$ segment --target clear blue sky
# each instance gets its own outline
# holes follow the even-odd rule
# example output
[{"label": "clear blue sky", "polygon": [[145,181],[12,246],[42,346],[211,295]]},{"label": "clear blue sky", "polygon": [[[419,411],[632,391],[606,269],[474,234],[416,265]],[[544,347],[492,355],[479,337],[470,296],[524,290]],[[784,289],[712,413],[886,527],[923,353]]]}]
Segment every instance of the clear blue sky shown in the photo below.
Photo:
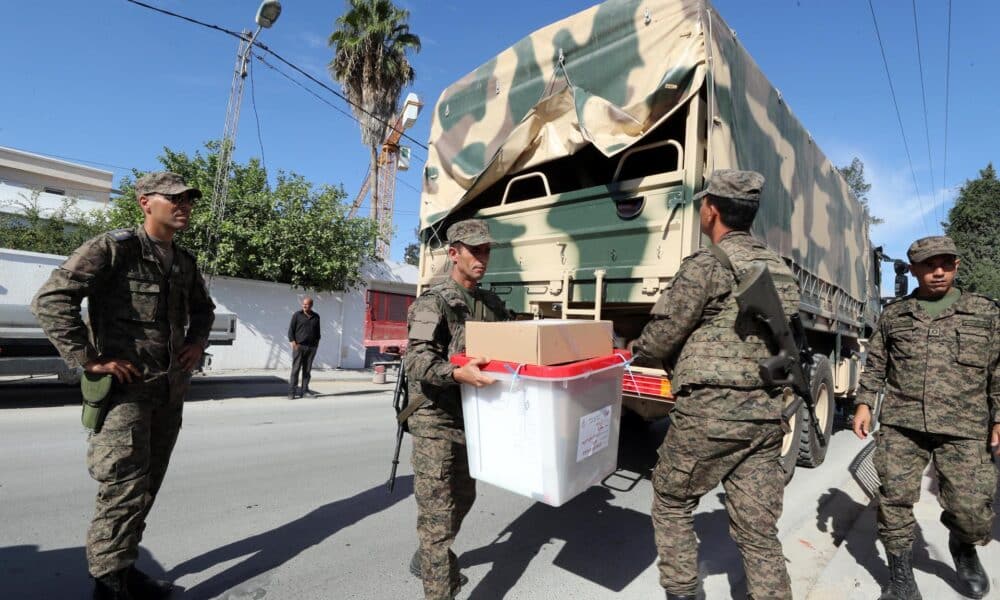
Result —
[{"label": "clear blue sky", "polygon": [[[717,0],[715,6],[834,163],[842,166],[858,155],[866,166],[873,212],[887,221],[872,231],[873,241],[900,257],[911,239],[938,232],[960,184],[1000,157],[1000,35],[1000,3],[993,0],[955,0],[953,8],[947,170],[944,174],[945,76],[947,0],[917,0],[931,154],[928,158],[912,4],[901,0],[873,0],[910,149],[917,188],[902,143],[867,0]],[[163,146],[193,153],[204,141],[221,136],[237,43],[234,39],[122,1],[49,0],[42,2],[18,2],[6,7],[0,44],[2,92],[0,96],[0,145],[95,163],[114,171],[116,180],[130,168],[154,169]],[[443,88],[537,28],[588,7],[593,2],[562,0],[506,0],[502,2],[443,0],[405,0],[398,3],[411,11],[411,29],[423,39],[423,51],[413,58],[418,80],[413,88],[428,106],[410,135],[426,143],[432,106]],[[356,123],[258,63],[253,79],[267,168],[299,172],[315,183],[342,184],[353,198],[368,164]],[[260,40],[316,76],[328,82],[325,66],[332,54],[325,42],[344,1],[284,0],[281,18]],[[258,0],[148,0],[152,4],[231,29],[251,28]],[[417,222],[422,149],[415,148],[414,169],[401,175],[397,188],[394,257],[399,260]],[[261,155],[248,82],[237,144],[237,160]],[[346,111],[346,103],[319,91]]]}]

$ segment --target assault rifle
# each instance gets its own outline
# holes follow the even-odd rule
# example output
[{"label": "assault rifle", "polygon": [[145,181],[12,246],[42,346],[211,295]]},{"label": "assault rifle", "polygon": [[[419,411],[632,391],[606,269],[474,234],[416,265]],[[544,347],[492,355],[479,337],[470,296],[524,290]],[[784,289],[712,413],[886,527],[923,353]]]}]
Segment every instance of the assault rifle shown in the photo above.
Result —
[{"label": "assault rifle", "polygon": [[391,470],[387,484],[387,492],[391,493],[394,488],[396,473],[399,462],[399,455],[404,434],[407,430],[405,418],[400,419],[400,414],[405,411],[409,403],[408,388],[404,364],[400,361],[398,371],[393,400],[393,407],[395,411],[397,419],[397,428],[395,448],[391,466]]},{"label": "assault rifle", "polygon": [[796,398],[785,406],[782,415],[785,420],[791,419],[804,401],[820,444],[825,446],[827,442],[817,422],[808,371],[811,355],[799,315],[787,319],[782,309],[782,305],[769,270],[762,264],[756,262],[742,278],[734,294],[741,314],[752,318],[765,326],[770,333],[773,355],[759,361],[759,375],[767,386],[788,386],[795,392]]}]

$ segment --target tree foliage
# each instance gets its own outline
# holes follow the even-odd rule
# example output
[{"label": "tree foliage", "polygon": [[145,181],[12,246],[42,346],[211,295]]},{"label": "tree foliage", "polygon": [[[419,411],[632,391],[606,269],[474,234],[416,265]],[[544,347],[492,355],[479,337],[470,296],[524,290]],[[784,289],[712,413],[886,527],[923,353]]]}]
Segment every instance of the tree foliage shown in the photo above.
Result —
[{"label": "tree foliage", "polygon": [[0,207],[0,247],[48,254],[67,255],[88,239],[108,229],[108,219],[103,212],[84,212],[76,206],[76,200],[72,198],[65,198],[58,209],[46,210],[40,206],[40,191],[35,191],[29,196],[21,195],[21,199],[8,202]]},{"label": "tree foliage", "polygon": [[979,178],[966,181],[948,215],[949,219],[944,225],[946,233],[954,240],[959,250],[961,262],[956,278],[958,286],[965,290],[977,292],[996,298],[1000,297],[1000,182],[991,162],[980,173]]},{"label": "tree foliage", "polygon": [[394,5],[391,0],[348,0],[348,10],[337,19],[336,28],[329,37],[328,43],[335,53],[328,67],[331,77],[341,84],[361,127],[362,142],[369,148],[371,164],[374,174],[372,214],[376,215],[378,203],[378,152],[386,137],[389,122],[396,112],[402,89],[413,82],[415,73],[407,57],[408,51],[419,52],[421,45],[419,37],[410,32],[408,22],[409,12]]},{"label": "tree foliage", "polygon": [[884,219],[874,216],[871,212],[870,205],[870,201],[867,195],[872,186],[866,180],[864,172],[864,164],[858,157],[854,157],[849,165],[837,168],[847,182],[849,188],[855,197],[861,204],[867,213],[869,225],[877,225],[883,223]]}]

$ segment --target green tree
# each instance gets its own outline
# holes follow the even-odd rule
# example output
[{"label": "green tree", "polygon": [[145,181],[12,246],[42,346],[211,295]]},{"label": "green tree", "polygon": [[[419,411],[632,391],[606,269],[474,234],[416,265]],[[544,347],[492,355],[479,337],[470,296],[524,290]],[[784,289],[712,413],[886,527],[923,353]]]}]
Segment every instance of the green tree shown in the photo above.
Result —
[{"label": "green tree", "polygon": [[420,248],[419,239],[419,228],[414,228],[414,236],[418,241],[408,244],[404,251],[404,263],[415,266],[419,265]]},{"label": "green tree", "polygon": [[378,180],[378,152],[386,137],[389,120],[395,115],[402,89],[413,82],[415,73],[407,57],[408,51],[419,52],[421,45],[419,37],[411,33],[408,24],[409,12],[396,6],[389,0],[348,0],[348,10],[337,19],[335,29],[327,40],[335,55],[327,67],[333,79],[341,84],[360,124],[362,141],[369,149],[373,176],[371,214],[376,217],[379,199]]},{"label": "green tree", "polygon": [[67,255],[88,239],[109,228],[107,217],[101,212],[86,213],[76,206],[77,202],[74,198],[65,198],[58,209],[46,210],[40,207],[40,191],[35,191],[29,197],[21,194],[21,199],[7,202],[0,209],[0,247],[48,254]]},{"label": "green tree", "polygon": [[966,181],[948,215],[949,219],[944,225],[945,231],[955,242],[961,255],[961,263],[957,276],[957,283],[963,289],[980,293],[996,298],[1000,297],[1000,182],[991,162],[980,173],[979,178]]},{"label": "green tree", "polygon": [[849,166],[838,167],[837,170],[842,174],[855,198],[859,201],[865,210],[868,217],[869,225],[877,225],[883,223],[884,219],[874,216],[871,212],[869,201],[867,194],[871,189],[871,184],[866,181],[864,170],[864,164],[858,157],[854,157]]},{"label": "green tree", "polygon": [[[197,254],[200,263],[216,275],[280,282],[321,291],[350,289],[363,283],[359,270],[365,261],[373,259],[377,225],[370,219],[347,217],[348,209],[343,203],[346,194],[342,188],[325,185],[317,187],[295,173],[279,172],[273,187],[268,183],[266,173],[257,159],[252,157],[246,164],[233,163],[225,215],[214,214],[210,194],[219,156],[219,142],[208,142],[204,153],[196,151],[193,156],[166,148],[159,159],[164,169],[181,174],[189,184],[201,189],[207,195],[195,206],[189,227],[178,234],[177,242]],[[133,176],[123,178],[120,184],[122,195],[107,216],[112,227],[132,227],[142,222],[143,216],[135,197],[134,181],[145,173],[133,169]]]}]

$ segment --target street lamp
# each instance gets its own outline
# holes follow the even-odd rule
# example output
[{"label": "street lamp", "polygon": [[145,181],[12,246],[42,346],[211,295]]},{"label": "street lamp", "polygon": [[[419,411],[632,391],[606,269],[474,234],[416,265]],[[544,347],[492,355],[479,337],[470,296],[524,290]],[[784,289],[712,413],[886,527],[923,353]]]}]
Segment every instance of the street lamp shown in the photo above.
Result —
[{"label": "street lamp", "polygon": [[281,3],[277,0],[264,0],[259,7],[255,20],[258,25],[263,28],[270,28],[278,18],[281,12]]},{"label": "street lamp", "polygon": [[[217,168],[213,188],[212,203],[214,216],[220,225],[224,217],[228,191],[229,174],[238,126],[248,62],[256,40],[263,28],[270,28],[281,14],[281,3],[277,0],[264,0],[259,7],[254,20],[258,26],[255,32],[243,31],[240,40],[227,109],[225,125],[220,147]],[[206,268],[209,286],[215,270],[215,260]],[[210,228],[208,234],[208,248],[212,251],[215,232]]]}]

